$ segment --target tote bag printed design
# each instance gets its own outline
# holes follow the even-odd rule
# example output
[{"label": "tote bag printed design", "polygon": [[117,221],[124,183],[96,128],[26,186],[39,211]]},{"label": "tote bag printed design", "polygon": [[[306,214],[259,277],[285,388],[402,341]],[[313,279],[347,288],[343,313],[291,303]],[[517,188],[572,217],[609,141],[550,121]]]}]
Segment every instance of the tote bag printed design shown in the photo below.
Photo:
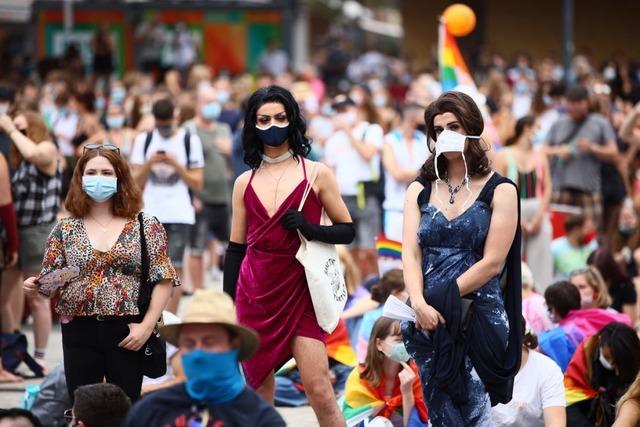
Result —
[{"label": "tote bag printed design", "polygon": [[[340,316],[346,303],[347,295],[346,286],[340,265],[336,245],[314,241],[309,241],[298,231],[301,244],[296,256],[297,260],[303,265],[314,309],[319,326],[328,333],[332,333],[338,324]],[[314,168],[304,193],[298,210],[301,211],[317,176],[317,168]],[[323,209],[321,224],[327,224],[328,219]]]}]

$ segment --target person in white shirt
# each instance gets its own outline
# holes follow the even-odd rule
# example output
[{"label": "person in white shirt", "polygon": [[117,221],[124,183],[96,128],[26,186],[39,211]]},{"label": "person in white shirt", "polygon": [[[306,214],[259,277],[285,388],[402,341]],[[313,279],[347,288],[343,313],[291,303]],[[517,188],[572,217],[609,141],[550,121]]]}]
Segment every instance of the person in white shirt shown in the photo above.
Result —
[{"label": "person in white shirt", "polygon": [[553,360],[535,350],[538,345],[536,336],[526,327],[526,323],[523,318],[523,344],[521,368],[515,378],[512,399],[508,404],[499,404],[492,408],[492,417],[495,426],[560,427],[566,427],[566,402],[564,384],[564,377],[560,368]]},{"label": "person in white shirt", "polygon": [[416,104],[408,104],[403,110],[403,120],[400,127],[387,134],[382,149],[382,159],[385,170],[385,199],[383,204],[384,214],[384,234],[389,239],[402,242],[403,211],[405,194],[408,186],[419,174],[419,170],[429,155],[429,151],[425,134],[416,128],[423,121],[422,116],[424,109]]},{"label": "person in white shirt", "polygon": [[341,194],[352,218],[356,231],[356,237],[351,248],[364,277],[377,272],[377,257],[375,247],[375,240],[381,227],[380,203],[377,192],[377,186],[380,179],[381,150],[384,139],[383,129],[371,115],[376,115],[369,98],[366,105],[358,107],[352,99],[345,95],[337,95],[333,101],[333,108],[337,113],[334,117],[334,134],[327,140],[324,155],[325,162],[334,169]]},{"label": "person in white shirt", "polygon": [[[175,126],[174,105],[170,98],[161,98],[153,104],[152,110],[155,120],[155,129],[150,133],[141,133],[135,140],[130,159],[133,169],[133,177],[143,190],[144,208],[145,212],[158,218],[165,228],[168,236],[169,246],[169,258],[180,276],[182,272],[182,263],[185,249],[189,236],[190,228],[195,222],[195,212],[191,199],[190,191],[202,191],[204,160],[202,144],[198,136]],[[176,287],[167,307],[167,311],[176,312],[181,294],[181,287]]]}]

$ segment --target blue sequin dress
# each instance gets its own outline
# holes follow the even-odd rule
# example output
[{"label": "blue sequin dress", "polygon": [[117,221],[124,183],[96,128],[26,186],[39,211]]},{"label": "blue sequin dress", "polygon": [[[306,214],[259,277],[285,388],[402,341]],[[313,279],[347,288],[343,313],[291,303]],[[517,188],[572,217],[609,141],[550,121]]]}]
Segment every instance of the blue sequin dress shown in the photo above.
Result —
[{"label": "blue sequin dress", "polygon": [[[424,283],[425,289],[446,284],[452,280],[456,279],[482,258],[485,241],[488,233],[492,213],[490,205],[499,175],[494,173],[481,192],[477,200],[470,205],[467,210],[450,221],[433,205],[423,198],[420,202],[421,219],[418,230],[418,239],[423,252],[423,261]],[[433,345],[427,332],[406,333],[411,326],[407,321],[402,324],[405,346],[419,367],[425,399],[429,412],[430,420],[434,427],[447,426],[492,426],[490,398],[467,355],[465,358],[466,381],[469,399],[465,405],[455,405],[449,397],[432,378]],[[497,275],[481,287],[465,297],[474,300],[475,310],[482,311],[487,315],[503,340],[506,348],[509,330],[509,324],[502,297],[499,279]]]}]

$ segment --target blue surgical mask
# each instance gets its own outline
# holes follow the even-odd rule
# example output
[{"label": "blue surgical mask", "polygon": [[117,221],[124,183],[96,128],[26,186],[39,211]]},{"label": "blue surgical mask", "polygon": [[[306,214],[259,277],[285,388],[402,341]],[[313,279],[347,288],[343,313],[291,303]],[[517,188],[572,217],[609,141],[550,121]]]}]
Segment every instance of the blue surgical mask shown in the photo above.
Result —
[{"label": "blue surgical mask", "polygon": [[117,87],[112,90],[110,95],[111,101],[116,104],[120,104],[124,101],[126,94],[126,90],[121,87]]},{"label": "blue surgical mask", "polygon": [[186,376],[186,390],[190,397],[196,400],[209,402],[215,404],[221,404],[229,402],[236,398],[246,388],[238,364],[238,349],[223,353],[213,353],[198,349],[181,356],[182,363]]},{"label": "blue surgical mask", "polygon": [[204,118],[208,120],[216,120],[219,116],[221,112],[221,105],[217,102],[212,102],[204,105],[201,109],[201,113]]},{"label": "blue surgical mask", "polygon": [[403,343],[400,342],[392,345],[386,344],[390,350],[387,356],[390,359],[399,363],[402,362],[407,362],[412,357],[408,353]]},{"label": "blue surgical mask", "polygon": [[256,125],[258,137],[263,144],[274,147],[278,147],[284,144],[287,139],[289,132],[289,123],[282,125],[278,125],[273,123],[266,127],[267,128],[262,128]]},{"label": "blue surgical mask", "polygon": [[108,128],[111,129],[119,129],[123,127],[125,121],[125,117],[123,116],[107,116],[106,119],[106,123]]},{"label": "blue surgical mask", "polygon": [[97,202],[103,202],[109,200],[117,191],[117,178],[106,176],[90,175],[92,176],[82,176],[82,187],[86,194],[92,199]]},{"label": "blue surgical mask", "polygon": [[230,93],[227,91],[218,91],[217,95],[217,99],[220,104],[224,104],[228,102],[230,98]]},{"label": "blue surgical mask", "polygon": [[97,97],[95,101],[95,108],[100,111],[104,109],[106,105],[106,100],[103,98],[105,97]]},{"label": "blue surgical mask", "polygon": [[542,131],[539,131],[535,132],[531,139],[531,143],[533,146],[537,146],[544,142],[545,136],[545,135]]}]

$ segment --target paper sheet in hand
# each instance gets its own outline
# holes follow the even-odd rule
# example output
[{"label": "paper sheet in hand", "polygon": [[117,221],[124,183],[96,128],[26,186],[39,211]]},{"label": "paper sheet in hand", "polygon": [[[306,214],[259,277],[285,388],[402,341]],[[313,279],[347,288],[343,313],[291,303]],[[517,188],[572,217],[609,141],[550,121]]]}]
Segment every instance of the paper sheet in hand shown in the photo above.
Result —
[{"label": "paper sheet in hand", "polygon": [[42,276],[37,279],[39,286],[38,292],[48,297],[59,288],[78,277],[80,273],[79,267],[74,266],[70,266],[57,270],[55,270]]},{"label": "paper sheet in hand", "polygon": [[398,320],[410,321],[415,322],[416,318],[415,311],[409,306],[396,297],[392,295],[390,295],[387,300],[383,307],[383,311],[382,316]]}]

